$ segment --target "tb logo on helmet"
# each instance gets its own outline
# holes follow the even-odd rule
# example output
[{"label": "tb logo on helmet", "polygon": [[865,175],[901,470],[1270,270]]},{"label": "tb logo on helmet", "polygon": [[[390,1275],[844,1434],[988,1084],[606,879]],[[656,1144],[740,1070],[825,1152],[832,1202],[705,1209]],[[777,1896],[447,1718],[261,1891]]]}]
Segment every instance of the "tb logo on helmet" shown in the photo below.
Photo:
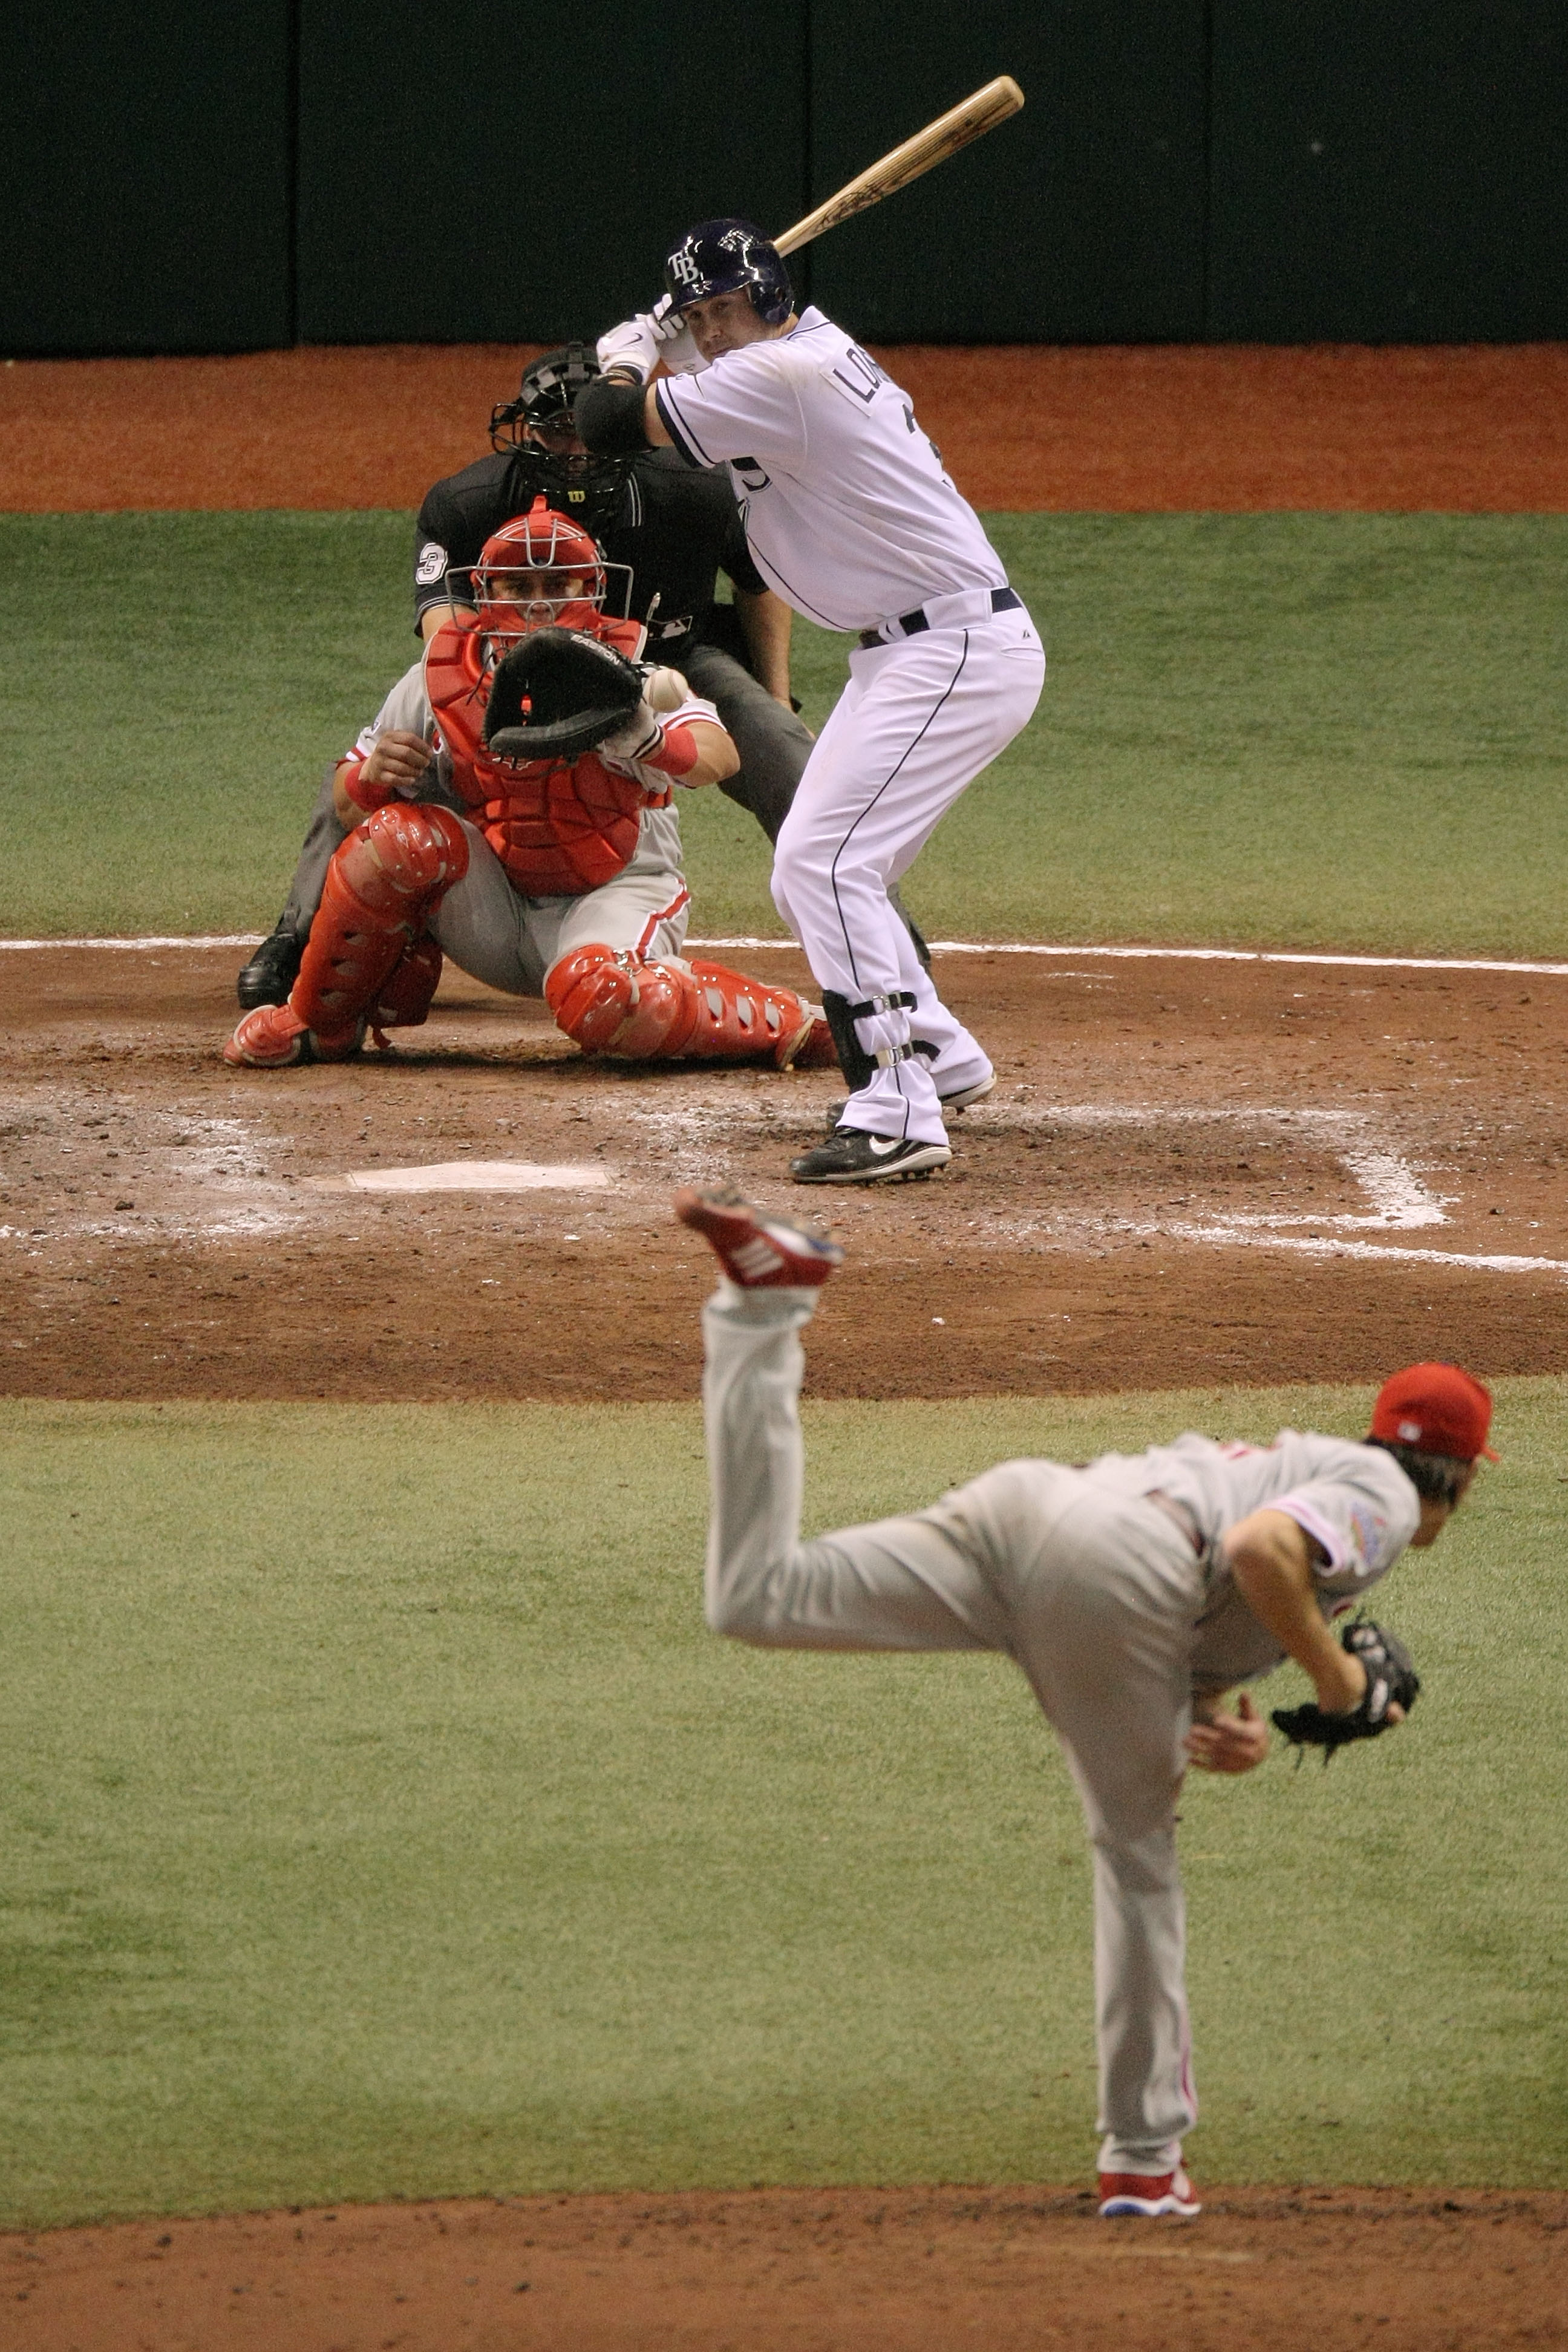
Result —
[{"label": "tb logo on helmet", "polygon": [[783,260],[762,229],[743,219],[726,217],[700,223],[687,232],[667,256],[665,278],[677,313],[691,304],[744,289],[755,311],[768,325],[783,325],[794,309],[794,295]]}]

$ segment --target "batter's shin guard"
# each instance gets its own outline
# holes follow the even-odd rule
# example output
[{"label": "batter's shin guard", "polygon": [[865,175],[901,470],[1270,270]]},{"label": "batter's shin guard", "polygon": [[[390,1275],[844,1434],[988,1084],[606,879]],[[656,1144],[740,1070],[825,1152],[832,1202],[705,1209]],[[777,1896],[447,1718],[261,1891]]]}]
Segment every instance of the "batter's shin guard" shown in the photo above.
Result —
[{"label": "batter's shin guard", "polygon": [[442,807],[395,801],[371,814],[337,850],[328,867],[323,894],[289,1004],[328,1052],[351,1045],[395,968],[447,888],[462,879],[468,867],[468,844],[458,817]]},{"label": "batter's shin guard", "polygon": [[918,1000],[910,991],[897,991],[855,1002],[835,992],[824,990],[824,1013],[837,1049],[839,1066],[853,1093],[868,1087],[879,1066],[889,1066],[921,1050],[914,1042],[887,1045],[872,1053],[861,1044],[856,1024],[883,1015],[912,1013]]}]

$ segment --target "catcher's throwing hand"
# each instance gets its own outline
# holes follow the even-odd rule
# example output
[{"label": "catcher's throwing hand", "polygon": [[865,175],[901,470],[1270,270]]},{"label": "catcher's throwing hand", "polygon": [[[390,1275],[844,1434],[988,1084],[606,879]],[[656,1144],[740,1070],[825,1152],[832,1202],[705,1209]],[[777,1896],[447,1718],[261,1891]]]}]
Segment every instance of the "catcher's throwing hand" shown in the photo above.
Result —
[{"label": "catcher's throwing hand", "polygon": [[1186,1756],[1193,1767],[1208,1771],[1231,1774],[1247,1772],[1264,1761],[1270,1747],[1268,1727],[1247,1692],[1239,1695],[1234,1715],[1218,1709],[1196,1716],[1184,1741]]},{"label": "catcher's throwing hand", "polygon": [[1356,1618],[1342,1635],[1342,1646],[1363,1671],[1364,1685],[1360,1700],[1347,1711],[1329,1713],[1314,1701],[1291,1709],[1273,1710],[1272,1721],[1286,1737],[1303,1750],[1309,1745],[1322,1748],[1326,1759],[1342,1745],[1377,1737],[1404,1720],[1420,1690],[1420,1681],[1409,1653],[1395,1636],[1369,1619]]},{"label": "catcher's throwing hand", "polygon": [[363,764],[362,774],[366,784],[395,790],[419,785],[433,759],[431,745],[424,737],[406,730],[391,730],[379,737]]}]

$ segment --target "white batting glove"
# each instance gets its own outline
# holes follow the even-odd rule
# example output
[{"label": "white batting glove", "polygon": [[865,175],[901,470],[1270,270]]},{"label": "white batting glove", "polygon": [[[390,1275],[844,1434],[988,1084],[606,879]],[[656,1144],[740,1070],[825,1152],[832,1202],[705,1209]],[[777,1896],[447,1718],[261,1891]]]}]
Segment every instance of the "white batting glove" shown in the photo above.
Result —
[{"label": "white batting glove", "polygon": [[660,748],[664,740],[664,730],[646,695],[621,726],[602,739],[598,748],[618,759],[631,761],[646,759]]},{"label": "white batting glove", "polygon": [[648,316],[649,324],[658,341],[658,354],[669,373],[700,373],[710,364],[700,352],[681,314],[674,310],[672,296],[668,293],[661,297]]},{"label": "white batting glove", "polygon": [[613,328],[598,339],[595,351],[602,370],[606,373],[613,367],[629,371],[645,383],[661,355],[658,335],[650,314],[635,314],[632,319]]}]

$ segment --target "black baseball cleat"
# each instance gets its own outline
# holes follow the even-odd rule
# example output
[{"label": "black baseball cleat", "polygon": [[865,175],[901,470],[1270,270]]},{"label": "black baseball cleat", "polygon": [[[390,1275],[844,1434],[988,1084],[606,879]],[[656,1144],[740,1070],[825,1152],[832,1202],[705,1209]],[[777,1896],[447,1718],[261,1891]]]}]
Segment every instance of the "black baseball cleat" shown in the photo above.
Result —
[{"label": "black baseball cleat", "polygon": [[707,1240],[730,1279],[741,1287],[815,1286],[824,1283],[844,1259],[840,1245],[784,1218],[765,1213],[746,1201],[736,1188],[727,1185],[705,1189],[686,1188],[677,1192],[672,1204],[679,1219]]},{"label": "black baseball cleat", "polygon": [[791,1162],[791,1175],[796,1182],[853,1184],[925,1176],[951,1160],[952,1151],[945,1142],[931,1143],[880,1137],[850,1128],[837,1128],[822,1144]]},{"label": "black baseball cleat", "polygon": [[237,995],[241,1010],[247,1013],[264,1006],[284,1004],[299,972],[306,942],[306,936],[279,925],[258,947],[237,977]]},{"label": "black baseball cleat", "polygon": [[[939,1094],[939,1101],[944,1115],[959,1112],[993,1092],[996,1083],[996,1077],[994,1070],[985,1078],[972,1086],[949,1094]],[[826,1124],[830,1134],[837,1129],[847,1108],[847,1098],[838,1098],[826,1105]]]}]

